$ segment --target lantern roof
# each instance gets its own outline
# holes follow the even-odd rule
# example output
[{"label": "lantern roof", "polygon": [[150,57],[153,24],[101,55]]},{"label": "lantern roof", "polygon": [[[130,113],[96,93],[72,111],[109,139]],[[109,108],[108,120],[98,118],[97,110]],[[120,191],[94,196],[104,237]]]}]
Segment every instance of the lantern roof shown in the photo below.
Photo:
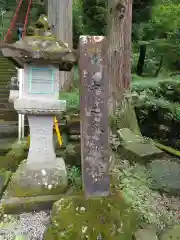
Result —
[{"label": "lantern roof", "polygon": [[47,21],[46,22],[47,18],[43,14],[38,20],[34,26],[32,26],[28,29],[29,35],[18,41],[12,44],[4,44],[0,45],[0,50],[5,58],[6,57],[14,63],[18,67],[23,68],[25,63],[57,64],[61,71],[70,71],[75,63],[76,59],[75,51],[68,48],[66,44],[56,39],[56,37],[52,35],[51,30]]}]

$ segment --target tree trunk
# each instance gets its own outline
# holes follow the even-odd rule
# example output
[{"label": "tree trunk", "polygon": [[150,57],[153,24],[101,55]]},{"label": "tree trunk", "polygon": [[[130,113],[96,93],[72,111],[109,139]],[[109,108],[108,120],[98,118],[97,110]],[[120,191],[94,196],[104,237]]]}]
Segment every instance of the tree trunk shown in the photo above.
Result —
[{"label": "tree trunk", "polygon": [[131,45],[132,25],[132,0],[125,0],[126,7],[125,11],[124,30],[124,48],[123,69],[123,82],[122,86],[124,90],[123,99],[121,103],[121,108],[120,119],[121,119],[120,123],[120,127],[126,127],[133,131],[136,134],[141,134],[140,131],[135,112],[133,105],[132,107],[131,88]]},{"label": "tree trunk", "polygon": [[158,65],[158,69],[156,71],[154,75],[154,77],[158,77],[158,76],[163,64],[163,56],[161,56],[160,61]]},{"label": "tree trunk", "polygon": [[124,18],[119,19],[119,15],[117,10],[116,9],[116,0],[109,0],[108,3],[109,14],[108,19],[107,39],[107,43],[106,50],[107,48],[106,62],[107,74],[109,81],[109,94],[110,92],[109,101],[109,111],[111,115],[115,115],[117,107],[119,102],[121,102],[123,98],[123,87],[122,85],[123,81],[123,77],[122,73],[123,69],[124,47]]},{"label": "tree trunk", "polygon": [[109,7],[109,11],[107,44],[107,53],[105,61],[106,66],[105,68],[106,74],[109,80],[109,87],[110,91],[109,102],[109,111],[110,115],[115,116],[117,113],[119,120],[119,128],[127,127],[136,133],[140,133],[135,113],[131,103],[130,85],[131,79],[131,39],[132,17],[132,0],[124,0],[124,8],[119,1],[118,5],[116,0],[109,0],[108,7]]},{"label": "tree trunk", "polygon": [[[57,39],[62,41],[63,42],[68,44],[68,47],[72,48],[72,0],[48,0],[48,18],[50,23],[52,27],[53,33],[57,38]],[[68,90],[70,85],[73,78],[73,73],[74,75],[73,69],[70,73],[66,72],[60,72],[60,81],[61,89],[66,90]]]},{"label": "tree trunk", "polygon": [[137,75],[142,76],[143,72],[144,65],[146,54],[146,45],[140,45],[139,51],[140,49],[139,53],[139,57],[137,66],[137,70],[136,71]]}]

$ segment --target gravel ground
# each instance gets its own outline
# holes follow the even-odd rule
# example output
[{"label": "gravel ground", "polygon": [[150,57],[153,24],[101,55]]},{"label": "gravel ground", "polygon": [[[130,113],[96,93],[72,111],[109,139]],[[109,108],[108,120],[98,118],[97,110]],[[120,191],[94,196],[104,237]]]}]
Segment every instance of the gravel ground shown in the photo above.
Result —
[{"label": "gravel ground", "polygon": [[0,230],[0,240],[15,240],[17,236],[24,236],[26,240],[43,240],[43,235],[46,228],[50,220],[50,211],[39,211],[41,212],[25,213],[21,214],[14,216],[16,217],[8,216],[5,218],[6,222],[2,228]]}]

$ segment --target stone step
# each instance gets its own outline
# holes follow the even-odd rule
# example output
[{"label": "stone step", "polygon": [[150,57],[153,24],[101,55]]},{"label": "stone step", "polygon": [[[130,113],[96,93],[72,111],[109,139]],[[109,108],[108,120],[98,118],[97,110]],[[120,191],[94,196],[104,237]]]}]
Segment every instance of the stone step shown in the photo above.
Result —
[{"label": "stone step", "polygon": [[12,108],[8,107],[9,108],[0,108],[0,112],[12,112],[16,111]]},{"label": "stone step", "polygon": [[8,103],[8,98],[0,98],[0,103]]},{"label": "stone step", "polygon": [[3,92],[9,92],[9,89],[6,87],[1,87],[0,85],[0,93]]},{"label": "stone step", "polygon": [[15,111],[11,113],[12,114],[8,113],[4,114],[6,113],[2,114],[4,113],[0,113],[0,119],[3,119],[5,121],[12,121],[12,119],[19,121],[18,120],[18,115]]},{"label": "stone step", "polygon": [[9,108],[9,104],[6,100],[6,102],[1,102],[1,98],[0,101],[0,112],[1,110],[1,109],[8,108]]},{"label": "stone step", "polygon": [[3,98],[4,99],[5,98],[9,99],[9,91],[7,92],[0,92],[0,99]]}]

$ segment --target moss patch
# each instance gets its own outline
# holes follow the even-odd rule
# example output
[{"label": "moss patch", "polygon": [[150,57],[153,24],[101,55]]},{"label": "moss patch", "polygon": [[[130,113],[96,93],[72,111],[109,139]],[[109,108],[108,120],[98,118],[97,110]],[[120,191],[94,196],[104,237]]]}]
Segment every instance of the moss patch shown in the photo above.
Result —
[{"label": "moss patch", "polygon": [[62,195],[46,195],[48,196],[29,197],[18,197],[20,198],[12,197],[8,198],[8,196],[4,196],[4,197],[2,200],[1,209],[2,207],[3,213],[9,214],[13,214],[26,212],[37,211],[47,209],[51,209],[54,202],[55,202],[62,198]]},{"label": "moss patch", "polygon": [[11,170],[9,171],[15,172],[17,168],[21,162],[21,161],[25,159],[27,155],[27,143],[25,142],[21,142],[23,143],[15,143],[12,147],[12,148],[5,156],[1,156],[0,159],[0,169]]},{"label": "moss patch", "polygon": [[52,212],[52,221],[45,234],[45,240],[61,240],[88,239],[92,239],[96,240],[102,237],[103,240],[120,240],[130,240],[137,228],[138,224],[138,219],[134,212],[128,207],[118,195],[109,197],[99,198],[85,199],[85,197],[80,195],[81,196],[73,196],[62,199],[54,204]]},{"label": "moss patch", "polygon": [[173,240],[177,240],[180,239],[180,224],[178,225],[176,225],[169,229],[161,235],[160,240],[171,240],[169,239]]}]

